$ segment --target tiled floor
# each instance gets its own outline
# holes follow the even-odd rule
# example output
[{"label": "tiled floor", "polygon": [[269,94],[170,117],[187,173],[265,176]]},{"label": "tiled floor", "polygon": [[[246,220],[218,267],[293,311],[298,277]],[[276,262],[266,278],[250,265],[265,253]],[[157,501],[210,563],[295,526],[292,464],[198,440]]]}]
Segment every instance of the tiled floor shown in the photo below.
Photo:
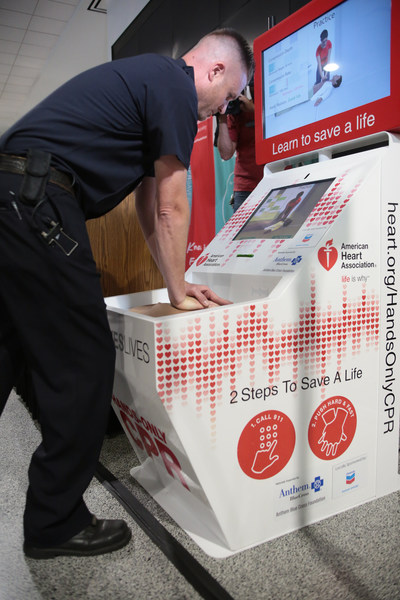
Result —
[{"label": "tiled floor", "polygon": [[100,517],[121,517],[128,521],[133,531],[133,539],[127,547],[112,554],[89,558],[58,558],[46,561],[27,560],[22,553],[22,519],[29,458],[40,438],[38,430],[24,406],[13,392],[0,421],[0,600],[111,600],[152,599],[179,600],[206,597],[217,599],[230,596],[236,600],[385,600],[400,600],[400,493],[395,493],[275,540],[222,560],[211,559],[193,542],[131,477],[128,472],[136,460],[124,434],[105,440],[101,460],[102,464],[115,475],[220,586],[219,591],[207,596],[199,594],[147,534],[98,480],[94,479],[86,494],[86,500],[92,511]]}]

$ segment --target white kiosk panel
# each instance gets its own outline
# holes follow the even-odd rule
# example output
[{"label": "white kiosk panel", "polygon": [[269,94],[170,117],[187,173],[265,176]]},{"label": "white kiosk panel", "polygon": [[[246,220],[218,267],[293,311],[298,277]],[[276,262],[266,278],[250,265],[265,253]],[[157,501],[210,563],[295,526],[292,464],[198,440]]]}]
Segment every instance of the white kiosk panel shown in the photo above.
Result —
[{"label": "white kiosk panel", "polygon": [[396,280],[400,149],[398,137],[386,133],[387,146],[282,172],[269,173],[187,272],[188,279],[209,284],[217,293],[232,300],[232,305],[188,313],[171,309],[164,289],[107,299],[108,314],[117,349],[116,371],[113,406],[142,465],[131,473],[209,555],[222,556],[247,548],[400,488],[398,461],[399,427],[399,385],[395,367],[399,331]]}]

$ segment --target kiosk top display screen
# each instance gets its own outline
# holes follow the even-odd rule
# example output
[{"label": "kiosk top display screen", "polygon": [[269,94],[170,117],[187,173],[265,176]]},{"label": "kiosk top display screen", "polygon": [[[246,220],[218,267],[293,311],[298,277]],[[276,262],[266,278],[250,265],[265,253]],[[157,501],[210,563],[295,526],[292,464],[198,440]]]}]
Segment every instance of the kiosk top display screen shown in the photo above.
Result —
[{"label": "kiosk top display screen", "polygon": [[293,238],[335,178],[333,178],[323,180],[286,186],[271,190],[258,206],[235,237],[234,240],[257,239],[288,239]]},{"label": "kiosk top display screen", "polygon": [[400,84],[396,72],[396,57],[400,52],[400,39],[396,32],[400,26],[400,0],[345,0],[339,3],[335,0],[314,0],[255,40],[254,49],[256,63],[255,82],[256,110],[256,161],[261,164],[305,153],[384,130],[398,130],[400,126]]}]

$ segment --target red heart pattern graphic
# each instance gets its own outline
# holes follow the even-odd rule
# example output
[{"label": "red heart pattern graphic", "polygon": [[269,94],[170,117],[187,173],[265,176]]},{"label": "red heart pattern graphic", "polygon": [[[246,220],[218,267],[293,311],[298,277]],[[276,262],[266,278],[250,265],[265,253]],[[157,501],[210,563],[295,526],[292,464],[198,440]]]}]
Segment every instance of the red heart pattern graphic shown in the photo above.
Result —
[{"label": "red heart pattern graphic", "polygon": [[[289,322],[277,321],[266,300],[239,307],[232,307],[223,311],[222,318],[216,319],[216,313],[206,311],[187,320],[175,331],[169,322],[157,322],[155,332],[156,354],[156,383],[158,393],[167,410],[172,411],[175,404],[193,405],[199,417],[208,415],[211,438],[215,443],[218,406],[226,405],[244,382],[250,388],[261,380],[271,387],[281,381],[281,373],[290,369],[294,381],[305,368],[309,374],[323,375],[333,360],[339,369],[345,359],[360,354],[362,348],[377,349],[379,341],[379,299],[374,293],[366,294],[365,289],[360,297],[349,299],[346,284],[342,283],[341,304],[334,310],[330,304],[323,306],[319,304],[315,275],[311,273],[308,301],[299,303],[297,316]],[[361,182],[346,190],[346,173],[338,178],[316,205],[305,223],[305,228],[329,226],[338,218],[360,186]],[[231,241],[251,215],[259,202],[256,198],[237,212],[217,235],[218,240],[225,242],[226,251],[222,266],[233,260],[242,244],[246,247],[247,240],[239,243]],[[331,239],[317,251],[319,263],[327,272],[337,264],[338,252]],[[252,252],[263,251],[267,260],[278,252],[285,240],[256,240]]]},{"label": "red heart pattern graphic", "polygon": [[[379,299],[376,293],[367,294],[364,288],[360,297],[349,299],[346,283],[342,283],[340,308],[333,309],[331,303],[324,307],[319,305],[315,274],[311,274],[309,286],[309,301],[299,303],[297,320],[277,324],[271,315],[268,303],[263,301],[249,305],[223,310],[222,320],[217,320],[215,313],[204,312],[201,316],[189,319],[178,331],[171,330],[171,323],[157,323],[155,332],[156,350],[156,381],[157,391],[166,409],[172,411],[176,402],[184,406],[192,403],[199,417],[208,416],[211,439],[215,444],[217,430],[218,406],[229,403],[244,379],[249,388],[257,384],[261,372],[266,385],[273,386],[280,382],[282,369],[289,366],[294,381],[305,368],[308,374],[324,375],[328,366],[334,361],[338,370],[346,357],[359,355],[362,349],[377,349],[379,342]],[[326,393],[322,387],[321,398]]]}]

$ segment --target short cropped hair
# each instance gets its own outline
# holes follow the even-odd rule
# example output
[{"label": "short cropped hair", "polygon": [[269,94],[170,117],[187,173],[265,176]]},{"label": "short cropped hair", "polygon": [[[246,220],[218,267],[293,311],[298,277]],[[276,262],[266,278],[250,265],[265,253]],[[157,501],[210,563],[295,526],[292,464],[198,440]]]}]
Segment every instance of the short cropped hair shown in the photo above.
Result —
[{"label": "short cropped hair", "polygon": [[328,32],[325,28],[321,33],[320,37],[321,41],[322,41],[328,37]]},{"label": "short cropped hair", "polygon": [[253,53],[251,47],[245,38],[236,30],[232,28],[222,28],[212,31],[204,37],[212,36],[223,37],[229,37],[235,41],[238,48],[241,60],[247,71],[248,75],[248,82],[252,79],[254,72],[254,62]]}]

